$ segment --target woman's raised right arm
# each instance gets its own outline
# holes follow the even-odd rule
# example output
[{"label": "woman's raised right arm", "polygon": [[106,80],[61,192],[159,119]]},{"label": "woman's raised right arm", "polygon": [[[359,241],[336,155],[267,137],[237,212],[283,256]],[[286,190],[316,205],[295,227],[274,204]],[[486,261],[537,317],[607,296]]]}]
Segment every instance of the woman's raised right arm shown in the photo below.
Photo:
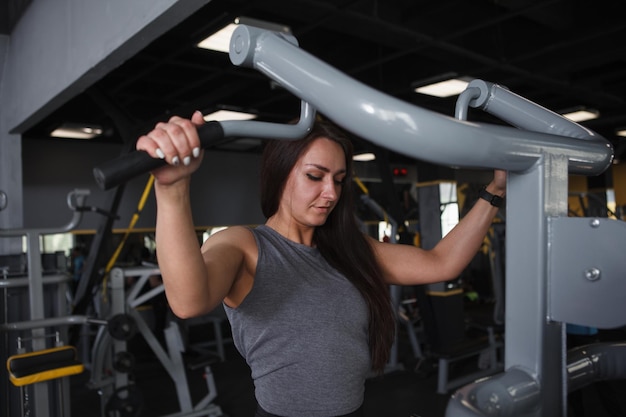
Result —
[{"label": "woman's raised right arm", "polygon": [[155,181],[154,187],[157,205],[156,242],[158,261],[168,301],[173,312],[182,319],[208,313],[226,297],[235,280],[243,258],[242,251],[235,246],[216,245],[209,251],[202,253],[193,222],[190,197],[190,187],[191,175],[200,165],[203,155],[200,146],[196,128],[203,123],[201,114],[197,111],[190,120],[174,117],[167,123],[159,123],[151,132],[139,138],[136,149],[146,151],[153,157],[164,159],[169,163],[154,171]]}]

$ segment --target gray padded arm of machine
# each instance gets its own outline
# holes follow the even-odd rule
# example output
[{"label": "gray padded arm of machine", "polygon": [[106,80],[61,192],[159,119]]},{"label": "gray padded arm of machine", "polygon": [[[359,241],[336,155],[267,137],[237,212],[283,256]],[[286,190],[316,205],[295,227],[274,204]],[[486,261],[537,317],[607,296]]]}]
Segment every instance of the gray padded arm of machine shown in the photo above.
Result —
[{"label": "gray padded arm of machine", "polygon": [[546,153],[565,155],[569,158],[569,172],[594,176],[604,171],[612,163],[613,151],[609,141],[595,134],[588,134],[584,141],[577,138],[560,136],[558,131],[550,133],[530,132],[512,127],[466,122],[433,112],[389,96],[355,80],[299,48],[278,34],[241,24],[232,35],[229,55],[233,64],[257,69],[346,129],[357,135],[381,146],[417,159],[452,167],[494,168],[520,172],[529,168]]},{"label": "gray padded arm of machine", "polygon": [[460,389],[453,395],[448,404],[446,411],[446,416],[465,417],[494,416],[523,416],[530,415],[536,408],[540,390],[539,383],[524,371],[516,368],[511,368],[506,372],[487,379],[475,382]]}]

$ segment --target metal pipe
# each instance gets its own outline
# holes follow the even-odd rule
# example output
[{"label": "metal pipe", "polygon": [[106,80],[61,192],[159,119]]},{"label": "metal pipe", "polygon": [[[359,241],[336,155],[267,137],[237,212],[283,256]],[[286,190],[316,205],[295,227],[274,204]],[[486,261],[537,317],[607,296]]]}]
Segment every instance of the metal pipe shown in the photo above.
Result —
[{"label": "metal pipe", "polygon": [[626,343],[599,343],[579,347],[569,351],[567,357],[568,392],[572,392],[597,381],[605,380],[622,379],[626,378]]},{"label": "metal pipe", "polygon": [[598,135],[586,128],[558,114],[524,98],[499,85],[481,80],[472,80],[467,88],[477,89],[481,94],[469,101],[470,106],[481,109],[517,127],[532,131],[588,140],[595,140]]},{"label": "metal pipe", "polygon": [[[511,368],[504,373],[485,380],[475,382],[460,389],[452,396],[446,410],[446,416],[462,417],[495,416],[520,416],[534,411],[539,404],[540,392],[538,382],[527,373],[519,369]],[[575,348],[568,352],[567,369],[568,391],[572,392],[598,381],[618,379],[624,379],[626,375],[626,343],[598,343]]]},{"label": "metal pipe", "polygon": [[481,90],[478,88],[472,87],[468,87],[462,92],[458,96],[455,108],[455,116],[457,120],[461,120],[463,121],[467,120],[467,110],[471,102],[481,96]]},{"label": "metal pipe", "polygon": [[75,228],[80,222],[83,214],[80,208],[84,207],[85,201],[90,192],[88,189],[76,189],[69,192],[66,198],[68,206],[73,212],[73,215],[70,221],[65,225],[55,228],[29,229],[0,229],[0,237],[8,237],[23,236],[29,234],[37,235],[54,234],[67,232]]},{"label": "metal pipe", "polygon": [[48,327],[67,325],[84,324],[89,323],[93,324],[106,325],[108,321],[104,320],[95,319],[85,316],[73,315],[71,316],[57,317],[25,321],[8,323],[0,325],[0,332],[38,329]]},{"label": "metal pipe", "polygon": [[301,104],[300,118],[296,124],[285,124],[251,121],[221,121],[220,124],[224,132],[224,137],[251,137],[263,139],[277,139],[296,140],[305,136],[312,128],[315,118],[316,113],[314,108],[309,104],[303,101]]},{"label": "metal pipe", "polygon": [[568,155],[570,172],[579,174],[594,175],[603,172],[612,163],[613,149],[609,142],[599,136],[587,141],[542,133],[528,132],[510,127],[465,122],[421,108],[382,93],[351,78],[290,43],[277,34],[240,24],[231,37],[230,57],[233,64],[257,69],[349,131],[376,144],[411,157],[447,166],[474,168],[494,168],[520,172],[525,171],[547,153]]},{"label": "metal pipe", "polygon": [[[0,288],[7,288],[24,287],[29,285],[30,281],[28,277],[18,278],[4,279],[0,280]],[[46,276],[42,277],[42,285],[54,284],[58,284],[70,281],[70,277],[67,275],[60,274],[58,275],[54,275]]]}]

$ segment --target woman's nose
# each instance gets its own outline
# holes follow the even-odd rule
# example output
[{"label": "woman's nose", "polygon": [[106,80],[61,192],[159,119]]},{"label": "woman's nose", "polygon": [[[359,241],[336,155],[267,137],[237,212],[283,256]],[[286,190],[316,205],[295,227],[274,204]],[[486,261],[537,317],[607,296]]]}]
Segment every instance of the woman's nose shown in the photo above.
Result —
[{"label": "woman's nose", "polygon": [[322,196],[327,199],[331,201],[335,201],[337,198],[337,191],[335,182],[332,178],[330,181],[325,181],[324,186],[324,188],[322,192]]}]

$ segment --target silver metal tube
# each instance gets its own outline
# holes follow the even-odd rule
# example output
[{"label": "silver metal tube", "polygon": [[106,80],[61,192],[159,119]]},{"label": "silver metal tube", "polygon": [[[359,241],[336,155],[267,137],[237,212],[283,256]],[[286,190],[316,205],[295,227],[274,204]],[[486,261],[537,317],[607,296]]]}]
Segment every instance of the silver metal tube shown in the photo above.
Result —
[{"label": "silver metal tube", "polygon": [[447,406],[445,416],[451,417],[498,416],[502,417],[525,416],[531,415],[539,408],[540,390],[539,383],[527,373],[520,369],[512,368],[506,372],[485,380],[477,381],[458,390],[451,398]]},{"label": "silver metal tube", "polygon": [[296,124],[291,124],[275,123],[252,121],[220,121],[225,137],[250,137],[264,139],[272,139],[295,140],[304,137],[307,133],[311,131],[315,118],[316,113],[314,107],[303,101],[301,104],[301,112],[299,120]]},{"label": "silver metal tube", "polygon": [[481,96],[481,89],[474,87],[468,87],[462,92],[461,92],[457,100],[455,108],[455,116],[457,120],[461,120],[463,121],[467,120],[467,111],[469,106],[471,102],[477,99]]},{"label": "silver metal tube", "polygon": [[481,93],[469,102],[470,106],[481,109],[515,126],[535,132],[539,132],[586,140],[595,140],[599,138],[594,132],[558,114],[524,98],[499,85],[481,80],[472,80],[467,88],[475,88]]},{"label": "silver metal tube", "polygon": [[[28,277],[24,277],[20,278],[16,278],[6,279],[0,280],[0,288],[6,288],[25,287],[29,285],[30,282]],[[46,276],[42,277],[42,285],[54,284],[58,284],[70,281],[70,277],[67,275],[60,274],[58,275],[54,275]]]},{"label": "silver metal tube", "polygon": [[479,124],[462,121],[427,110],[389,96],[357,81],[311,55],[274,33],[240,24],[231,37],[230,57],[233,64],[252,67],[274,80],[344,128],[359,136],[391,150],[422,160],[453,167],[493,168],[522,172],[537,162],[542,154],[551,153],[567,155],[569,159],[569,168],[572,173],[594,175],[602,172],[612,163],[613,151],[609,142],[599,136],[592,140],[578,140],[550,134],[524,131],[513,127]]},{"label": "silver metal tube", "polygon": [[62,226],[54,228],[30,229],[0,229],[0,237],[10,237],[23,236],[28,234],[39,235],[63,233],[70,231],[80,224],[83,213],[79,210],[84,206],[86,198],[91,192],[87,189],[76,189],[67,194],[66,200],[69,208],[73,211],[73,215],[70,221],[66,224]]},{"label": "silver metal tube", "polygon": [[58,317],[9,323],[0,325],[0,332],[7,331],[14,331],[35,329],[39,329],[48,327],[61,326],[90,323],[104,325],[108,323],[104,320],[93,319],[86,316],[73,315],[71,316]]},{"label": "silver metal tube", "polygon": [[568,391],[571,392],[584,387],[596,381],[622,379],[626,378],[626,343],[599,343],[578,347],[568,352],[567,363],[568,387]]}]

